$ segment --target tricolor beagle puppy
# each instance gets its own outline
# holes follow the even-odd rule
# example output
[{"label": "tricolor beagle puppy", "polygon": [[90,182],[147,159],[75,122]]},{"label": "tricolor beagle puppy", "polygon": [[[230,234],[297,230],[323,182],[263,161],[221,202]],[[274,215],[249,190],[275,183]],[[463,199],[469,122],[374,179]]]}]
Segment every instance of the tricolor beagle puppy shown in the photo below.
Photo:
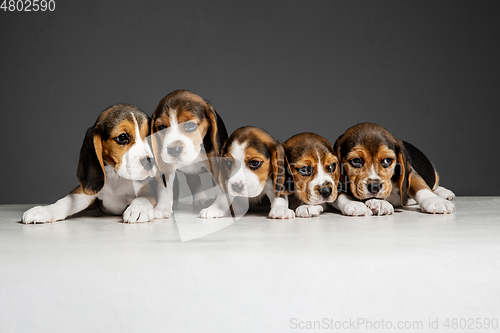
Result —
[{"label": "tricolor beagle puppy", "polygon": [[[155,203],[154,199],[147,196],[149,189],[148,181],[157,173],[154,165],[153,154],[147,139],[150,132],[150,118],[133,105],[125,104],[118,104],[110,107],[100,114],[95,124],[87,130],[81,149],[77,173],[80,185],[63,198],[51,205],[34,207],[24,213],[22,219],[23,223],[41,223],[62,220],[85,209],[97,199],[100,207],[105,213],[116,215],[123,214],[124,222],[145,222],[153,220],[153,207]],[[143,198],[136,198],[136,194],[144,196]]]},{"label": "tricolor beagle puppy", "polygon": [[340,174],[338,166],[339,162],[332,145],[325,139],[319,135],[312,133],[302,133],[291,137],[284,144],[285,153],[288,164],[286,185],[287,194],[293,193],[295,198],[301,203],[296,209],[295,213],[297,217],[313,217],[318,216],[325,209],[324,204],[329,203],[333,203],[337,197],[337,188]]},{"label": "tricolor beagle puppy", "polygon": [[159,219],[168,218],[172,215],[173,197],[173,187],[176,170],[180,170],[185,174],[188,185],[193,195],[194,206],[198,208],[205,207],[209,199],[203,190],[199,174],[209,171],[216,181],[217,177],[218,158],[220,150],[228,135],[224,123],[210,102],[189,91],[183,90],[178,90],[170,93],[161,100],[153,114],[151,128],[153,148],[156,160],[164,186],[158,185],[158,202],[155,208],[155,218]]},{"label": "tricolor beagle puppy", "polygon": [[233,201],[237,197],[248,198],[250,206],[256,204],[265,196],[269,197],[271,208],[268,217],[281,219],[294,217],[294,211],[289,209],[287,196],[283,194],[284,190],[285,170],[285,159],[283,146],[263,130],[255,127],[243,127],[236,130],[225,143],[221,152],[219,183],[223,193],[219,193],[215,201],[209,208],[203,209],[200,213],[201,218],[216,218],[230,215],[230,208],[229,203],[233,203],[233,211],[237,212],[238,208]]},{"label": "tricolor beagle puppy", "polygon": [[[334,205],[338,209],[345,215],[381,215],[392,214],[394,210],[393,206],[406,206],[410,197],[414,199],[420,206],[424,212],[445,214],[450,213],[456,208],[450,201],[454,198],[453,192],[439,186],[439,177],[432,164],[423,153],[409,143],[394,138],[387,130],[380,126],[372,123],[360,123],[350,128],[336,140],[334,147],[341,162],[341,181],[343,189]],[[362,201],[354,201],[352,197]]]}]

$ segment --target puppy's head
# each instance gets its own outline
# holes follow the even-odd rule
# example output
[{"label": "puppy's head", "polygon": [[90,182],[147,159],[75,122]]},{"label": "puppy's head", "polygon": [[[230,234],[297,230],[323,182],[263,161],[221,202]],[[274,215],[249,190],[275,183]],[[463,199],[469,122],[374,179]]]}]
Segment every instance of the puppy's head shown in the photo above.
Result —
[{"label": "puppy's head", "polygon": [[88,129],[81,148],[77,174],[79,180],[84,193],[90,195],[98,193],[105,184],[105,176],[104,165],[111,165],[119,176],[126,179],[141,181],[154,176],[156,172],[152,151],[148,142],[148,138],[150,131],[150,124],[149,117],[133,105],[125,104],[118,104],[110,107],[101,113],[94,125]]},{"label": "puppy's head", "polygon": [[289,166],[289,173],[291,177],[286,181],[287,193],[294,192],[299,199],[306,204],[315,205],[326,202],[334,202],[337,196],[337,186],[339,179],[339,161],[331,144],[325,138],[313,133],[303,133],[293,136],[284,143],[285,153]]},{"label": "puppy's head", "polygon": [[212,150],[218,157],[219,145],[217,138],[217,115],[213,107],[210,103],[194,93],[184,90],[177,90],[167,95],[161,100],[153,114],[151,128],[153,147],[156,160],[160,170],[165,171],[166,164],[179,165],[183,165],[191,163],[199,156],[201,151],[204,150],[208,153]]},{"label": "puppy's head", "polygon": [[355,197],[361,200],[373,198],[386,198],[392,191],[393,182],[399,188],[402,204],[406,206],[407,200],[408,176],[411,171],[411,167],[407,161],[406,151],[402,142],[396,139],[385,129],[377,124],[369,123],[360,123],[350,128],[341,136],[337,140],[334,147],[342,163],[341,178],[342,182],[346,185]]},{"label": "puppy's head", "polygon": [[285,176],[285,166],[283,146],[263,130],[255,127],[242,127],[235,131],[224,144],[221,153],[221,164],[220,168],[219,181],[223,191],[235,196],[248,197],[255,197],[262,193],[267,183],[271,181],[276,196],[279,196],[283,191],[283,187]]}]

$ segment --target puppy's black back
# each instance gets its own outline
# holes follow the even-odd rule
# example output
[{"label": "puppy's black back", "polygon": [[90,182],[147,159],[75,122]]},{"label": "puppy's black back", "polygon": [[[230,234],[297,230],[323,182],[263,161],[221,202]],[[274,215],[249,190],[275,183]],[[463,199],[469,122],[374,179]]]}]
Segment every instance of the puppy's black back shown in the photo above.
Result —
[{"label": "puppy's black back", "polygon": [[434,187],[436,180],[435,170],[433,165],[431,161],[417,148],[408,142],[402,141],[404,145],[409,161],[413,169],[423,178],[426,183],[431,189]]}]

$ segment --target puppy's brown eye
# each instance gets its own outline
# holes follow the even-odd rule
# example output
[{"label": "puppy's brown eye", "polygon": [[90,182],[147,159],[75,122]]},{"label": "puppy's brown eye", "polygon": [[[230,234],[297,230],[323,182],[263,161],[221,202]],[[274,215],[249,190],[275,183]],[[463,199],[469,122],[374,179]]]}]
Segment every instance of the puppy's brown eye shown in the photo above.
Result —
[{"label": "puppy's brown eye", "polygon": [[233,162],[230,160],[226,160],[225,162],[225,166],[226,165],[228,169],[231,169],[233,165]]},{"label": "puppy's brown eye", "polygon": [[381,161],[381,165],[385,168],[389,167],[392,164],[393,160],[392,158],[386,158]]},{"label": "puppy's brown eye", "polygon": [[327,171],[330,173],[334,173],[332,172],[334,171],[336,167],[336,163],[333,163],[327,167]]},{"label": "puppy's brown eye", "polygon": [[115,142],[116,142],[121,145],[124,145],[129,143],[130,139],[129,135],[127,133],[123,133],[118,136],[114,138]]},{"label": "puppy's brown eye", "polygon": [[252,160],[248,162],[248,165],[251,170],[255,170],[259,168],[262,164],[262,161]]},{"label": "puppy's brown eye", "polygon": [[157,131],[161,131],[167,128],[167,126],[166,126],[162,124],[163,125],[158,125],[157,127]]},{"label": "puppy's brown eye", "polygon": [[184,124],[184,130],[187,132],[192,132],[196,130],[198,126],[197,123],[190,121],[192,122],[188,122]]},{"label": "puppy's brown eye", "polygon": [[308,166],[305,166],[299,169],[298,170],[299,174],[303,176],[310,176],[312,172],[312,168]]},{"label": "puppy's brown eye", "polygon": [[360,158],[355,158],[351,160],[350,159],[350,163],[353,167],[358,168],[362,168],[364,164],[364,161]]}]

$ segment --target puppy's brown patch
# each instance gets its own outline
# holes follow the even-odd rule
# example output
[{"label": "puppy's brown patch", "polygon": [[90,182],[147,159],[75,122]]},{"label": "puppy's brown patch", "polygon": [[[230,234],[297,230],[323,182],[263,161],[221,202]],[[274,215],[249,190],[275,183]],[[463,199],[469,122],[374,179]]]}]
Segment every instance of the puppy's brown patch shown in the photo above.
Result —
[{"label": "puppy's brown patch", "polygon": [[[102,145],[103,161],[113,166],[117,170],[120,166],[122,162],[123,156],[132,146],[136,141],[135,124],[128,120],[124,120],[118,125],[113,128],[106,140],[102,140]],[[130,139],[128,144],[123,145],[116,142],[115,138],[116,138],[123,134],[126,134]]]},{"label": "puppy's brown patch", "polygon": [[[245,159],[246,166],[247,164],[248,166],[251,161],[255,161],[262,162],[262,165],[257,169],[252,171],[257,175],[262,186],[265,186],[266,181],[272,174],[271,162],[270,155],[266,151],[258,150],[254,147],[249,146],[251,147],[247,147]],[[261,139],[264,139],[263,135]]]}]

